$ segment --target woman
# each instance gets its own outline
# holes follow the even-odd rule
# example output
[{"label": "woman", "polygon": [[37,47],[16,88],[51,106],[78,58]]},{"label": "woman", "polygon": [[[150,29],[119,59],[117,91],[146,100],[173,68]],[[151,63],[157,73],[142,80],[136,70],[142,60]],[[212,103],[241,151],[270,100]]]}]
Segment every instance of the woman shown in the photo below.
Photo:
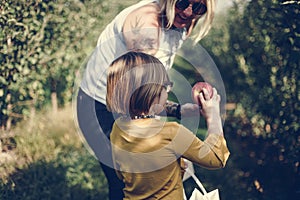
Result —
[{"label": "woman", "polygon": [[[195,43],[205,36],[210,28],[214,14],[215,5],[214,0],[143,0],[138,3],[127,8],[118,14],[114,19],[104,30],[99,37],[96,48],[87,62],[85,70],[77,97],[77,116],[80,129],[88,145],[99,160],[103,170],[107,178],[109,187],[109,198],[115,200],[123,198],[122,190],[124,186],[122,182],[118,179],[113,168],[109,138],[114,119],[113,115],[106,108],[106,91],[107,69],[112,61],[128,51],[141,51],[155,56],[162,62],[166,69],[171,69],[177,51],[187,37],[192,37]],[[194,104],[188,104],[180,105],[169,101],[166,106],[167,115],[179,118],[183,115],[195,112],[200,112],[198,106]]]}]

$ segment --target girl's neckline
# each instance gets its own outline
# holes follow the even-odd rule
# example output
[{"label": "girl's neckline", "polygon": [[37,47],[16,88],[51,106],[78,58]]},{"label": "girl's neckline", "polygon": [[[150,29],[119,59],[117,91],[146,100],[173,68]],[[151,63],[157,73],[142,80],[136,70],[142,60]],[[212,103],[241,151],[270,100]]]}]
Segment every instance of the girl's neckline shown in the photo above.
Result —
[{"label": "girl's neckline", "polygon": [[140,114],[142,115],[138,115],[130,117],[130,118],[134,120],[137,119],[144,119],[155,118],[155,115],[144,115]]}]

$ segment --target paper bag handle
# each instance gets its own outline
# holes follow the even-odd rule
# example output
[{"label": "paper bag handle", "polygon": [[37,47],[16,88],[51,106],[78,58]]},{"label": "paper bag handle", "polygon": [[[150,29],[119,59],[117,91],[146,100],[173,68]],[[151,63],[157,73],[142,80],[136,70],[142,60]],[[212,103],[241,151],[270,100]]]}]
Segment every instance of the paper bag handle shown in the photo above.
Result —
[{"label": "paper bag handle", "polygon": [[188,167],[185,171],[187,173],[190,175],[191,175],[191,176],[199,187],[205,196],[207,193],[207,192],[202,184],[195,174],[190,171]]}]

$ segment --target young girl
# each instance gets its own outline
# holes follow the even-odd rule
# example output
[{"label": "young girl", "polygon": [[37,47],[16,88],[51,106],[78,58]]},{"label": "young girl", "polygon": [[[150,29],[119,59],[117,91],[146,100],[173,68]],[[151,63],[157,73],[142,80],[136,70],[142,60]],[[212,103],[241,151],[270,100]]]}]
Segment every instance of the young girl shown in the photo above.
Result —
[{"label": "young girl", "polygon": [[200,166],[212,169],[224,167],[228,158],[229,154],[223,134],[219,105],[220,101],[220,97],[215,89],[211,100],[206,89],[199,97],[202,107],[201,113],[205,117],[208,129],[208,133],[207,137],[203,142],[199,139],[189,130],[176,122],[167,122],[156,117],[156,115],[162,112],[172,85],[165,69],[161,62],[155,57],[142,53],[132,52],[128,52],[114,61],[109,68],[107,83],[107,106],[108,110],[115,114],[116,119],[111,133],[111,139],[113,154],[113,160],[118,176],[125,184],[123,191],[125,196],[124,199],[173,199],[171,200],[183,199],[183,190],[182,177],[180,165],[180,158],[185,158]]}]

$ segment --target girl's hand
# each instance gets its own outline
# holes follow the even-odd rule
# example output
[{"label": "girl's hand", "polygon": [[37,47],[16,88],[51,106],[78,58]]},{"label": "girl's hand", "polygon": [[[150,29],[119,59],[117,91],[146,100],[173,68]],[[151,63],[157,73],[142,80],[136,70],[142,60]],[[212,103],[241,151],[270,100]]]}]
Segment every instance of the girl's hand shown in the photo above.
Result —
[{"label": "girl's hand", "polygon": [[208,129],[208,134],[212,133],[216,134],[220,134],[223,135],[223,131],[221,118],[220,113],[220,102],[221,98],[220,95],[218,95],[217,91],[214,87],[213,90],[213,94],[212,98],[209,98],[209,94],[207,90],[205,88],[202,90],[204,91],[199,94],[199,98],[202,106],[202,108],[200,111],[201,114],[205,117]]},{"label": "girl's hand", "polygon": [[202,109],[200,111],[203,116],[207,119],[213,118],[216,116],[220,116],[220,99],[221,101],[220,95],[218,95],[217,91],[214,87],[213,90],[213,95],[210,99],[208,91],[204,88],[203,89],[203,93],[202,91],[199,95],[199,97],[201,104]]}]

